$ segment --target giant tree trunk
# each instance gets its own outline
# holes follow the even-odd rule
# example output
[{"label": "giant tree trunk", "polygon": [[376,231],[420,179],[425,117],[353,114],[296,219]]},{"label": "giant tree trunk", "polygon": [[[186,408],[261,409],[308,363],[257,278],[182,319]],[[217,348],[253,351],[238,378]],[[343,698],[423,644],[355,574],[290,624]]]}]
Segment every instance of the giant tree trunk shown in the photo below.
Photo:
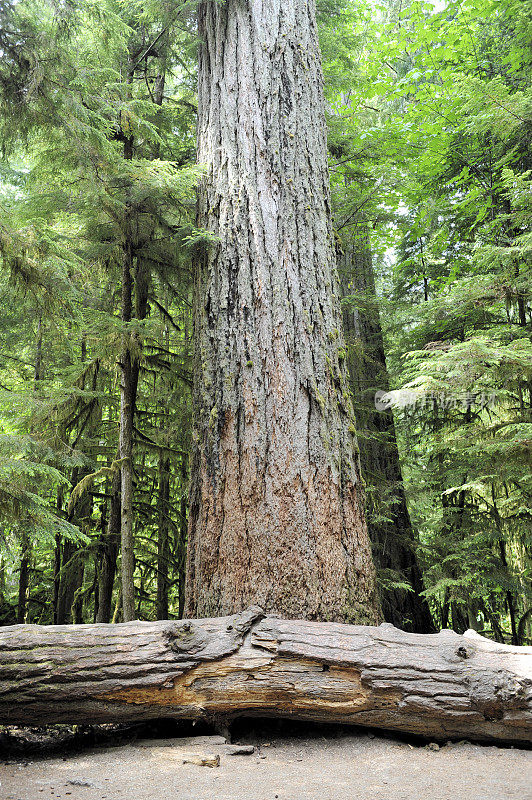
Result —
[{"label": "giant tree trunk", "polygon": [[159,718],[211,719],[215,717],[270,716],[364,725],[446,739],[463,737],[524,743],[532,741],[532,649],[495,644],[470,631],[465,637],[448,630],[434,636],[404,633],[387,624],[369,627],[264,618],[257,608],[235,617],[192,621],[55,627],[17,626],[0,629],[0,723],[15,724],[102,722]]},{"label": "giant tree trunk", "polygon": [[[390,387],[385,357],[384,344],[374,278],[371,248],[366,223],[362,222],[353,227],[349,236],[344,242],[339,263],[343,297],[353,297],[352,305],[344,308],[344,329],[348,346],[348,369],[355,402],[362,474],[372,489],[374,511],[368,513],[368,525],[376,565],[386,583],[380,594],[385,620],[402,629],[419,633],[430,633],[434,628],[427,602],[420,595],[424,588],[422,577],[415,550],[415,538],[408,511],[403,483],[392,410],[384,405],[379,411],[376,407],[376,391],[388,392]],[[391,587],[390,582],[402,582],[411,585],[412,591]]]},{"label": "giant tree trunk", "polygon": [[196,351],[195,416],[196,447],[192,471],[186,615],[199,617],[239,611],[252,601],[288,617],[374,622],[380,617],[357,462],[352,406],[347,383],[331,227],[322,78],[316,30],[314,0],[264,4],[258,0],[228,0],[224,3],[200,3],[199,161],[210,168],[200,192],[199,223],[219,239],[202,258],[198,271],[195,324]]}]

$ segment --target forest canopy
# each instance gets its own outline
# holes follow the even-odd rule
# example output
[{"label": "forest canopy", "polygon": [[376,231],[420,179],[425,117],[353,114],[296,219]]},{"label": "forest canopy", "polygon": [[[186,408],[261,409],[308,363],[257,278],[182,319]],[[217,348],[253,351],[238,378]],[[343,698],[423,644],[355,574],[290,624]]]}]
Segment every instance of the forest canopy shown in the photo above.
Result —
[{"label": "forest canopy", "polygon": [[[195,266],[218,242],[196,216],[196,191],[207,170],[196,151],[198,38],[195,1],[137,0],[0,0],[0,625],[180,618],[184,611],[190,468],[196,441],[192,431]],[[384,616],[406,630],[474,629],[499,642],[532,645],[532,274],[532,3],[528,0],[381,0],[317,0],[318,24],[324,76],[334,243],[341,293],[344,346],[336,354],[347,373],[364,483],[366,510]],[[217,431],[217,410],[213,406],[205,428]]]}]

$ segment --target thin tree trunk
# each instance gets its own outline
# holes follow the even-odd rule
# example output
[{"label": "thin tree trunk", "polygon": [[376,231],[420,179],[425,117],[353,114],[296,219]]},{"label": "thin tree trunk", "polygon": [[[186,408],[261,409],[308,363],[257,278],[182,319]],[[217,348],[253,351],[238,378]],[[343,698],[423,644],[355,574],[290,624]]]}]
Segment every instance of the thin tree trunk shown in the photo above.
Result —
[{"label": "thin tree trunk", "polygon": [[[56,567],[59,567],[58,577],[57,600],[55,615],[55,623],[59,625],[66,624],[75,620],[80,621],[81,614],[77,600],[77,594],[82,584],[84,569],[83,558],[78,545],[70,540],[65,540],[59,544],[59,551],[56,555]],[[91,513],[91,499],[89,495],[83,495],[74,505],[68,516],[70,522],[77,525],[81,528],[86,527]],[[75,467],[72,474],[72,485],[75,486],[91,471],[86,468],[80,469]]]},{"label": "thin tree trunk", "polygon": [[72,607],[72,620],[73,624],[78,625],[83,624],[84,621],[83,616],[83,601],[85,593],[83,589],[83,585],[85,570],[85,565],[83,560],[79,558],[79,585],[75,592]]},{"label": "thin tree trunk", "polygon": [[494,596],[490,594],[487,602],[482,604],[482,609],[486,620],[490,622],[492,628],[495,641],[500,643],[504,643],[504,635],[500,625],[497,612],[495,610],[496,605]]},{"label": "thin tree trunk", "polygon": [[[135,359],[132,352],[131,332],[126,328],[122,333],[120,410],[119,435],[119,451],[121,463],[121,574],[123,618],[125,622],[135,619],[135,598],[134,571],[135,565],[133,519],[133,483],[134,477],[133,454],[133,433],[138,372],[135,368]],[[131,203],[129,197],[126,204],[125,225],[125,237],[122,255],[121,317],[122,323],[130,323],[133,317],[133,273],[134,263],[133,224]],[[127,160],[133,159],[133,137],[124,134],[123,158]],[[127,81],[130,85],[134,76],[130,71]]]},{"label": "thin tree trunk", "polygon": [[116,602],[111,622],[114,624],[118,623],[120,618],[120,614],[122,609],[122,583],[120,585]]},{"label": "thin tree trunk", "polygon": [[120,542],[121,520],[121,473],[118,469],[113,475],[111,489],[111,494],[109,506],[109,517],[105,536],[100,544],[101,552],[98,585],[98,608],[96,622],[101,623],[109,623],[111,619],[113,588]]},{"label": "thin tree trunk", "polygon": [[[65,624],[70,621],[80,625],[83,621],[83,605],[84,593],[82,589],[85,568],[84,555],[79,545],[69,540],[65,540],[62,545],[61,552],[56,561],[56,566],[60,565],[56,612],[56,624]],[[90,530],[93,500],[91,494],[87,492],[76,499],[68,514],[69,521],[85,531]],[[100,407],[97,403],[91,402],[86,415],[77,433],[77,442],[85,432],[90,440],[98,426],[96,414]],[[91,473],[90,467],[76,468],[72,471],[72,483],[74,487],[87,476]],[[98,384],[99,366],[99,361],[95,360],[90,388],[92,392],[96,392]],[[86,341],[82,337],[81,346],[81,363],[86,365],[87,359]]]},{"label": "thin tree trunk", "polygon": [[161,452],[159,459],[158,511],[158,541],[157,564],[157,591],[156,614],[159,620],[168,619],[169,609],[169,571],[170,551],[169,528],[170,486],[170,462],[166,454]]},{"label": "thin tree trunk", "polygon": [[[122,382],[121,387],[119,446],[121,464],[121,563],[122,597],[124,621],[130,621],[135,618],[134,555],[133,508],[133,430],[136,390],[133,361],[129,339],[130,334],[126,331],[123,335],[124,342],[121,357]],[[131,242],[127,242],[125,247],[122,280],[122,321],[128,323],[132,318],[132,263],[133,259]]]},{"label": "thin tree trunk", "polygon": [[17,618],[19,624],[26,622],[28,596],[29,590],[29,579],[31,552],[31,543],[26,532],[22,534],[20,567],[18,589]]},{"label": "thin tree trunk", "polygon": [[[466,496],[464,491],[451,495],[442,490],[441,499],[444,524],[440,535],[444,538],[448,536],[459,535],[466,523],[466,507],[465,502]],[[454,631],[461,634],[468,628],[467,612],[463,602],[463,593],[456,595],[453,590],[446,586],[444,606],[446,606],[446,615],[447,623],[445,627],[450,623]],[[452,562],[444,567],[444,577],[455,581],[459,576],[456,564]],[[435,430],[440,422],[436,419]]]},{"label": "thin tree trunk", "polygon": [[[493,514],[496,526],[499,533],[498,545],[500,558],[508,577],[511,575],[507,558],[503,522],[501,518],[497,503],[495,490],[495,486],[492,482],[492,492]],[[509,617],[511,626],[512,644],[517,645],[518,639],[516,613],[516,608],[512,591],[508,587],[505,592]]]},{"label": "thin tree trunk", "polygon": [[0,559],[0,604],[4,604],[6,597],[6,569],[5,560],[2,556]]},{"label": "thin tree trunk", "polygon": [[34,371],[34,390],[38,391],[39,383],[43,377],[42,352],[43,341],[42,322],[42,317],[39,317],[37,325],[37,336]]},{"label": "thin tree trunk", "polygon": [[442,605],[441,614],[441,629],[447,629],[449,625],[450,603],[450,597],[449,588],[445,587],[444,593],[444,597]]},{"label": "thin tree trunk", "polygon": [[[133,449],[134,425],[140,365],[139,354],[133,355],[130,334],[126,331],[123,336],[123,346],[121,358],[122,375],[120,417],[119,450],[121,462],[121,568],[123,613],[124,621],[131,621],[136,617],[134,574],[135,565],[134,544],[134,472]],[[122,322],[131,322],[133,315],[133,288],[135,288],[135,319],[142,320],[146,318],[148,303],[148,274],[145,263],[134,255],[133,236],[131,232],[131,219],[128,223],[129,232],[124,250],[124,260],[122,278]],[[136,336],[133,348],[138,352],[142,347],[142,342]],[[133,263],[136,258],[135,281],[133,281]]]},{"label": "thin tree trunk", "polygon": [[74,600],[77,590],[80,588],[83,577],[81,557],[78,552],[78,548],[75,543],[68,540],[62,544],[60,582],[59,587],[56,618],[56,624],[61,625],[67,624],[73,620],[74,608]]},{"label": "thin tree trunk", "polygon": [[184,454],[181,459],[180,472],[180,500],[179,540],[177,548],[178,586],[179,597],[178,598],[178,615],[179,619],[183,618],[185,607],[186,581],[187,532],[187,522],[188,499],[187,495],[188,481],[188,457]]},{"label": "thin tree trunk", "polygon": [[468,629],[468,619],[463,605],[452,599],[451,604],[452,627],[455,632],[462,634]]},{"label": "thin tree trunk", "polygon": [[[61,574],[61,565],[62,539],[60,534],[56,534],[55,539],[54,553],[53,586],[53,620],[54,624],[58,624],[58,610],[60,586]],[[62,506],[62,501],[60,497],[61,492],[58,490],[58,500],[57,505],[59,514]]]},{"label": "thin tree trunk", "polygon": [[[19,577],[17,612],[17,622],[22,623],[27,621],[27,606],[29,597],[30,575],[30,568],[32,552],[32,542],[27,532],[23,531],[21,539],[21,555]],[[37,323],[37,336],[35,350],[34,373],[34,390],[36,394],[39,388],[39,384],[43,377],[42,350],[43,342],[42,317],[40,316]]]},{"label": "thin tree trunk", "polygon": [[[512,637],[512,644],[516,645],[519,643],[519,639],[517,631],[516,610],[513,594],[510,589],[507,589],[505,593],[510,620]],[[499,549],[501,560],[508,573],[508,563],[506,555],[506,548],[504,540],[501,538],[499,541]]]},{"label": "thin tree trunk", "polygon": [[[134,480],[133,437],[140,364],[139,352],[142,348],[142,342],[136,335],[133,342],[130,332],[125,329],[122,339],[121,368],[122,381],[121,390],[119,448],[121,463],[121,571],[123,620],[130,621],[136,618],[134,574],[135,565],[134,542]],[[139,244],[135,231],[139,226],[129,196],[126,202],[125,227],[125,238],[123,249],[121,305],[121,318],[124,323],[132,322],[133,314],[140,321],[146,318],[148,306],[149,272],[145,261],[138,252]],[[134,137],[124,134],[123,158],[127,161],[134,157]],[[156,104],[160,105],[164,83],[159,75],[157,79],[157,93]],[[131,56],[127,80],[128,88],[132,84],[135,65]]]},{"label": "thin tree trunk", "polygon": [[199,161],[211,169],[200,190],[199,223],[219,240],[198,261],[195,314],[195,446],[192,464],[186,614],[192,616],[218,615],[241,610],[253,601],[284,616],[374,623],[380,616],[356,450],[353,413],[345,366],[331,221],[323,93],[314,0],[268,4],[230,0],[224,3],[201,2],[198,11],[201,42],[199,73]]},{"label": "thin tree trunk", "polygon": [[418,633],[428,633],[435,629],[427,603],[420,594],[424,589],[422,576],[415,552],[416,542],[409,515],[403,483],[392,409],[376,409],[376,392],[389,392],[389,378],[386,365],[383,336],[375,287],[371,249],[366,223],[362,221],[352,227],[349,240],[345,241],[338,261],[343,297],[354,296],[353,306],[345,308],[343,314],[344,330],[348,347],[347,360],[357,419],[362,474],[373,489],[373,496],[385,498],[386,508],[377,507],[374,515],[368,512],[368,526],[377,568],[383,574],[383,580],[406,583],[413,587],[411,591],[399,588],[382,588],[380,594],[384,618],[399,628]]}]

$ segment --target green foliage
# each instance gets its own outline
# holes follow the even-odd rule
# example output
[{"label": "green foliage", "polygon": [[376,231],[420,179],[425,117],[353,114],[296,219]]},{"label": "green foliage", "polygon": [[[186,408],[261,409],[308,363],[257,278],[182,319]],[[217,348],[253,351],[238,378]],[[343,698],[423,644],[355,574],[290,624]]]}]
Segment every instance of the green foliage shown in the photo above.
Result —
[{"label": "green foliage", "polygon": [[[157,534],[161,521],[160,499],[155,489],[161,459],[169,472],[170,496],[163,506],[171,541],[169,570],[183,571],[188,437],[189,433],[191,246],[205,235],[192,225],[196,181],[203,170],[194,165],[195,118],[192,89],[195,42],[190,4],[81,2],[58,9],[54,3],[26,1],[0,8],[5,28],[1,45],[7,55],[0,74],[0,103],[5,124],[0,133],[4,154],[0,181],[0,246],[2,313],[0,324],[0,415],[5,435],[0,442],[0,571],[9,570],[8,594],[0,599],[0,613],[6,620],[17,603],[17,557],[30,559],[26,619],[52,622],[50,601],[42,606],[43,597],[76,589],[66,616],[77,618],[76,599],[82,597],[85,619],[95,612],[118,441],[119,359],[124,340],[140,363],[136,431],[137,484],[134,491],[138,548],[139,615],[154,616],[153,589],[157,580]],[[124,240],[134,228],[135,268],[142,270],[147,292],[147,314],[121,322],[119,284]],[[177,582],[169,588],[175,614],[182,599]]]},{"label": "green foliage", "polygon": [[[516,641],[519,624],[532,604],[531,559],[532,322],[530,305],[532,210],[530,140],[532,100],[530,33],[532,29],[532,4],[517,1],[467,0],[437,4],[425,2],[366,2],[359,0],[322,23],[331,159],[331,179],[339,248],[349,246],[358,227],[370,228],[381,314],[386,331],[387,366],[395,393],[395,418],[410,510],[420,542],[427,596],[438,621],[459,630],[474,624],[496,638]],[[394,514],[380,476],[370,476],[368,491],[369,516],[384,520]],[[354,291],[343,300],[347,308],[370,315],[375,296]],[[371,410],[363,392],[356,400],[364,414]],[[351,348],[360,365],[373,356]]]},{"label": "green foliage", "polygon": [[530,230],[531,215],[529,130],[532,119],[532,94],[526,33],[531,28],[530,3],[453,2],[436,14],[428,4],[404,3],[400,15],[387,11],[386,38],[372,72],[390,113],[388,127],[406,156],[396,228],[400,238],[396,262],[381,283],[391,302],[385,306],[390,348],[389,361],[395,385],[417,393],[417,404],[396,409],[412,510],[421,538],[429,596],[443,623],[481,625],[494,636],[517,640],[517,624],[532,603],[530,517],[530,444],[532,429],[532,324],[530,308]]}]

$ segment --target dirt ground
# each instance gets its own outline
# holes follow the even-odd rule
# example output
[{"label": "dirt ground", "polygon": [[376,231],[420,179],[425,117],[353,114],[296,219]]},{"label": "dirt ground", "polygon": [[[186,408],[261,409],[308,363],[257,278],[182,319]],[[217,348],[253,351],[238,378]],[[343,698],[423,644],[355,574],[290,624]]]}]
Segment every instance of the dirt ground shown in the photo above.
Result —
[{"label": "dirt ground", "polygon": [[[34,752],[30,755],[14,754],[0,750],[0,800],[188,800],[532,800],[532,751],[471,744],[466,742],[438,745],[396,739],[359,730],[327,728],[301,725],[287,729],[269,723],[259,724],[242,724],[232,741],[254,746],[254,753],[232,755],[222,737],[132,739],[125,741],[86,745],[73,752]],[[209,767],[183,761],[207,758],[216,760],[220,760],[219,766]]]}]

